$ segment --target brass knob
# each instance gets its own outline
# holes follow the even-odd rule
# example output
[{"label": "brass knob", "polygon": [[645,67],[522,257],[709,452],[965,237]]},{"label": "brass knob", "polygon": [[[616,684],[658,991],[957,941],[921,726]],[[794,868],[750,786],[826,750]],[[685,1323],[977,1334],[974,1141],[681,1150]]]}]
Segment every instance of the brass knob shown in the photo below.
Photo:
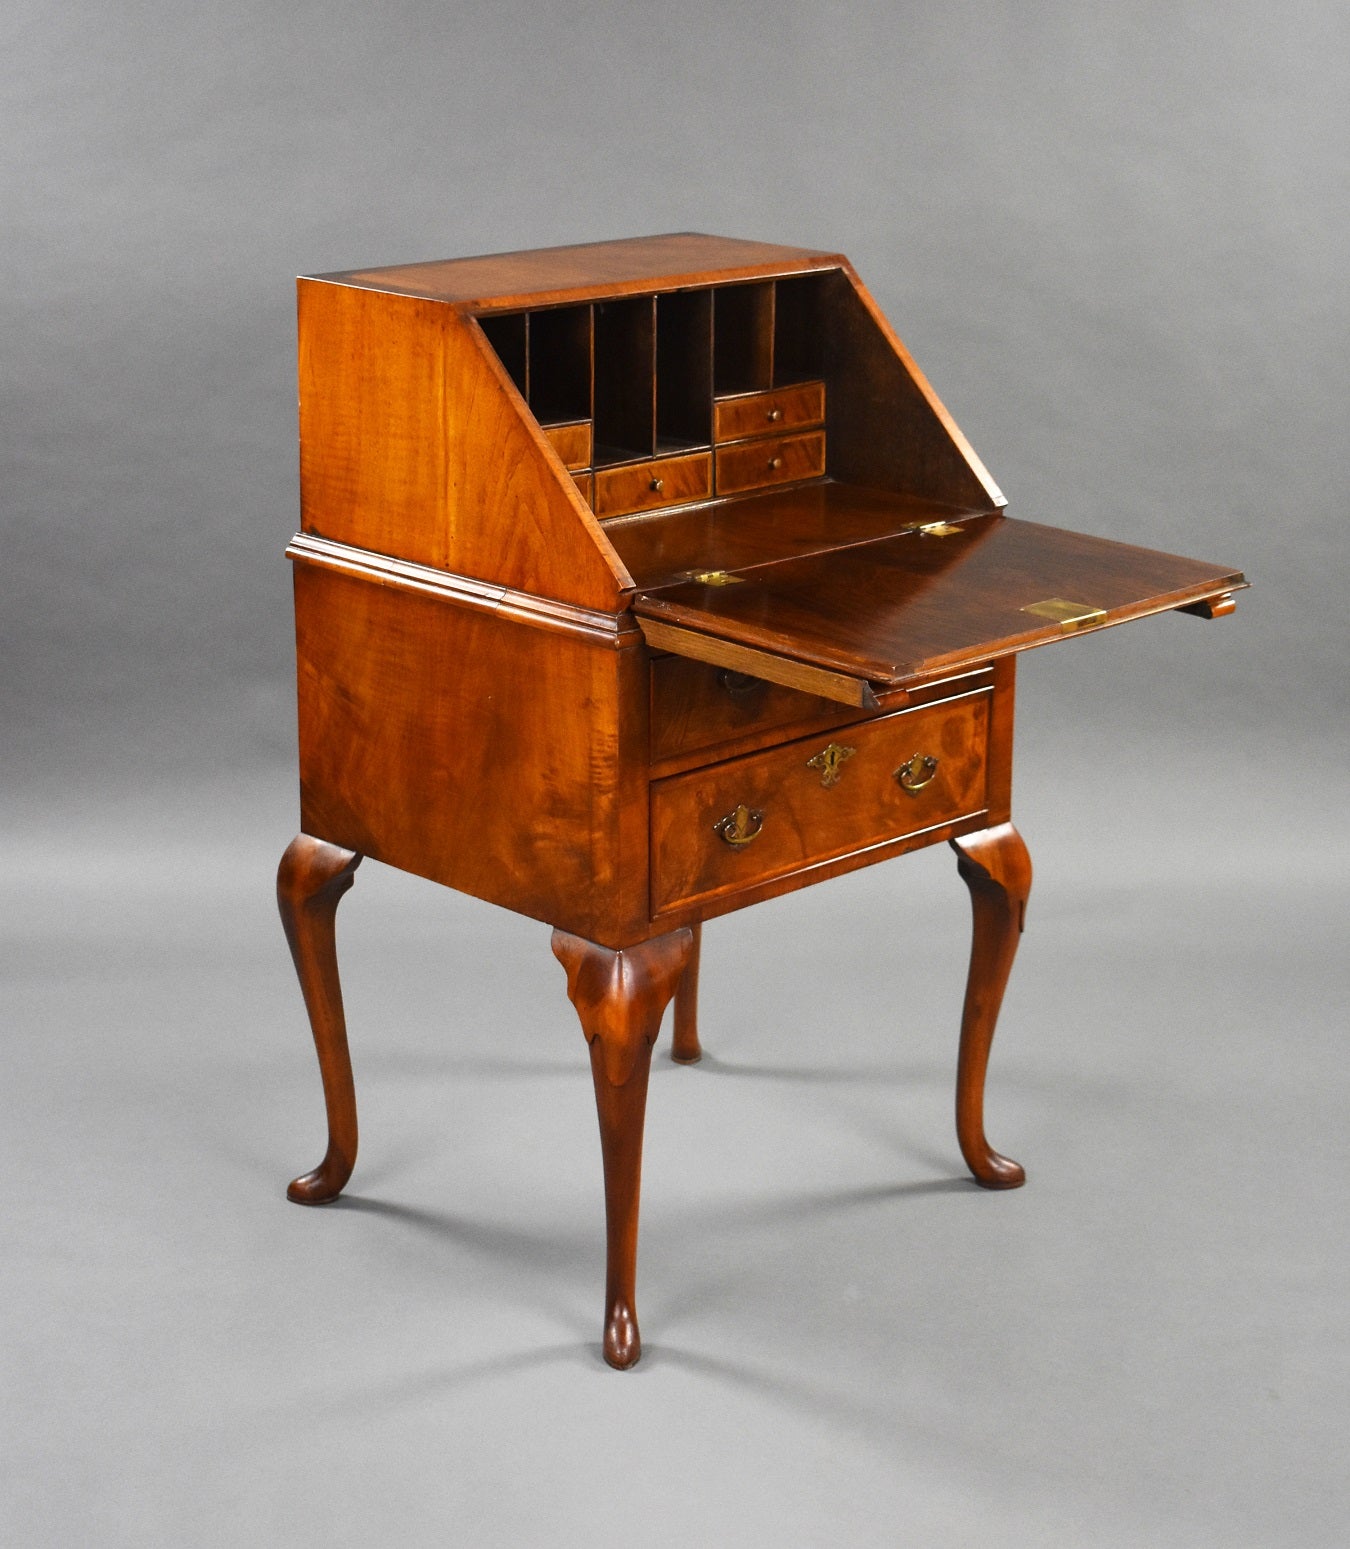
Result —
[{"label": "brass knob", "polygon": [[770,458],[768,465],[770,470],[778,470],[782,465],[782,459],[778,455]]},{"label": "brass knob", "polygon": [[663,491],[664,487],[664,482],[662,478],[657,477],[650,480],[650,491],[659,493]]},{"label": "brass knob", "polygon": [[749,808],[741,804],[714,825],[715,832],[731,847],[740,848],[750,844],[762,830],[764,815],[762,810]]},{"label": "brass knob", "polygon": [[770,422],[777,422],[781,417],[781,410],[777,408],[772,408],[767,411],[767,420]]},{"label": "brass knob", "polygon": [[894,777],[906,794],[915,795],[933,780],[938,768],[939,760],[931,756],[916,753],[904,764],[894,772]]}]

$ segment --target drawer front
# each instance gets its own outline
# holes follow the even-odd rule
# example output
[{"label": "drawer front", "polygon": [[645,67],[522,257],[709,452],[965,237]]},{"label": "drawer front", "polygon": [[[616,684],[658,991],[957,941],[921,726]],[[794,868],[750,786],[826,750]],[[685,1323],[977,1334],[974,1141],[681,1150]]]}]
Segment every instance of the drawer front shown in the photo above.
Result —
[{"label": "drawer front", "polygon": [[708,498],[711,493],[711,456],[707,452],[687,456],[664,458],[597,471],[595,475],[594,508],[598,516],[612,516]]},{"label": "drawer front", "polygon": [[986,776],[990,694],[978,692],[930,706],[900,712],[840,730],[832,741],[826,734],[799,739],[767,751],[652,783],[651,789],[651,885],[653,915],[785,875],[802,868],[982,812],[987,807]]},{"label": "drawer front", "polygon": [[716,481],[718,494],[726,494],[816,477],[824,472],[825,437],[823,430],[796,435],[767,438],[719,447],[716,452]]},{"label": "drawer front", "polygon": [[574,482],[584,498],[589,504],[593,503],[593,475],[588,472],[577,472],[572,475]]},{"label": "drawer front", "polygon": [[809,382],[768,392],[745,394],[716,401],[714,405],[714,440],[720,443],[821,424],[824,420],[825,391],[823,382]]},{"label": "drawer front", "polygon": [[570,423],[541,426],[543,433],[568,469],[585,469],[590,465],[592,454],[592,426],[589,420]]},{"label": "drawer front", "polygon": [[819,728],[828,728],[861,718],[861,710],[679,655],[654,659],[651,674],[651,757],[653,764],[701,751],[712,753],[720,746],[776,731],[799,736]]}]

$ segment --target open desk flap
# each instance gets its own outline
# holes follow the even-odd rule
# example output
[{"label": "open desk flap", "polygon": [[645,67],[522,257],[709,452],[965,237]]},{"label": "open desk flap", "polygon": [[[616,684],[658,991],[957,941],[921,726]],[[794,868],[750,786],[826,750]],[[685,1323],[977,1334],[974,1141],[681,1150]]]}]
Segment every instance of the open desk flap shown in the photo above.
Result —
[{"label": "open desk flap", "polygon": [[1216,614],[1232,609],[1227,594],[1247,584],[1240,573],[1207,563],[992,514],[928,532],[914,531],[868,544],[677,582],[641,593],[632,604],[649,645],[869,709],[907,684],[1081,632],[1176,608]]}]

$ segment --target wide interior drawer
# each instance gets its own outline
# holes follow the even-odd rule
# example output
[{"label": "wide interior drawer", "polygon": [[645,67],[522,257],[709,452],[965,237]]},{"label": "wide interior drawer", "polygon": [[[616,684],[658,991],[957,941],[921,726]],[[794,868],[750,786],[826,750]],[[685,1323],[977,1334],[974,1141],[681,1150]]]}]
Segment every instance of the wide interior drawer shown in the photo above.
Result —
[{"label": "wide interior drawer", "polygon": [[612,516],[708,498],[711,494],[712,457],[707,452],[691,455],[655,458],[641,463],[627,464],[596,471],[594,487],[594,510],[599,517]]},{"label": "wide interior drawer", "polygon": [[775,878],[807,866],[980,813],[987,807],[987,750],[990,692],[978,691],[920,708],[905,710],[828,733],[798,739],[763,752],[653,782],[651,789],[651,902],[654,915]]},{"label": "wide interior drawer", "polygon": [[797,434],[771,437],[719,446],[716,452],[716,485],[719,494],[730,494],[823,475],[825,465],[825,432],[817,430]]},{"label": "wide interior drawer", "polygon": [[802,427],[819,425],[824,421],[825,391],[824,382],[806,382],[774,390],[720,398],[714,403],[714,440],[720,443],[781,432]]}]

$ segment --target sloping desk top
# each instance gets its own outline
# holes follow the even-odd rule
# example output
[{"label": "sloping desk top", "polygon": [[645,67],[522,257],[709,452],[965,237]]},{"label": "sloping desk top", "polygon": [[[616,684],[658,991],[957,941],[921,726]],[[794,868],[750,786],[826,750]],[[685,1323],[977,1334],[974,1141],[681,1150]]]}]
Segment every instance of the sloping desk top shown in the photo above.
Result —
[{"label": "sloping desk top", "polygon": [[1247,585],[1241,573],[1225,567],[991,513],[974,515],[926,509],[916,514],[916,502],[830,483],[689,514],[684,534],[652,523],[650,542],[639,523],[617,543],[642,589],[632,606],[651,645],[769,677],[776,656],[788,672],[795,666],[838,676],[832,689],[822,677],[816,691],[860,705],[913,681],[1145,615],[1196,604]]}]

